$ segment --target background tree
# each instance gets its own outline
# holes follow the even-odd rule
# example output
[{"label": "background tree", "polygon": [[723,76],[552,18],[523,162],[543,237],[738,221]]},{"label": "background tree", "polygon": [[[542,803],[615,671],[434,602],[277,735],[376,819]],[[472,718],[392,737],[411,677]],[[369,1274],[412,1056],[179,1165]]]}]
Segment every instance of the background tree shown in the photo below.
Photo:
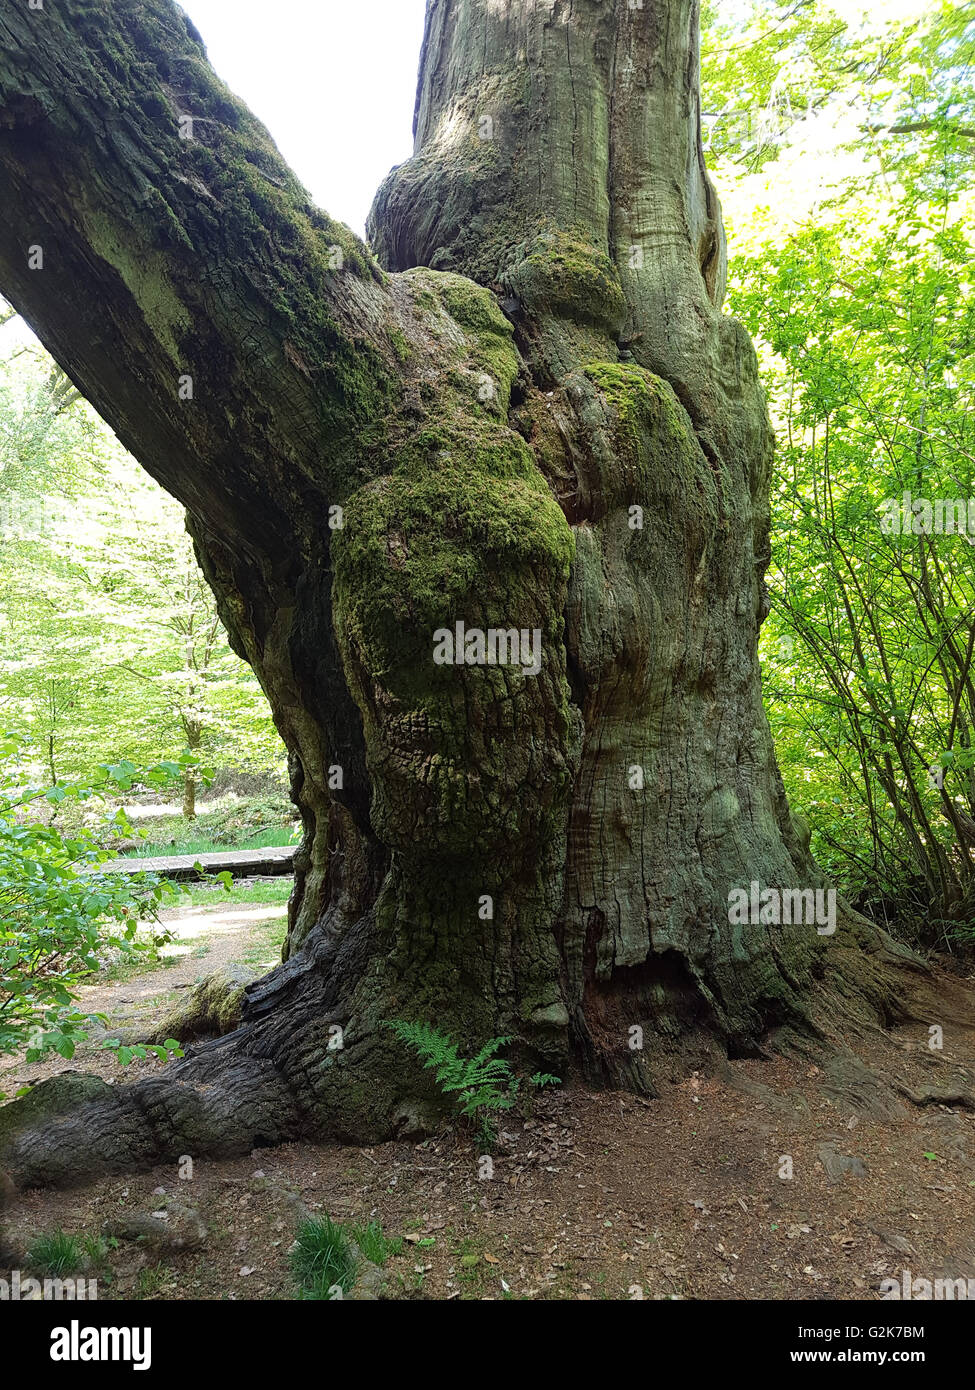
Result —
[{"label": "background tree", "polygon": [[969,383],[971,376],[972,61],[975,56],[975,10],[970,4],[927,6],[895,24],[874,13],[855,31],[826,4],[761,11],[734,28],[712,27],[705,66],[712,93],[724,93],[729,110],[716,121],[710,152],[735,209],[731,302],[757,336],[780,446],[773,502],[772,616],[765,630],[766,697],[790,799],[809,816],[816,853],[860,906],[913,940],[944,943],[971,933],[971,534],[929,531],[894,535],[883,525],[885,505],[905,497],[954,500],[965,511],[972,492]]},{"label": "background tree", "polygon": [[[79,399],[76,391],[43,352],[21,349],[8,357],[0,374],[0,429],[5,467],[0,472],[0,505],[4,513],[0,606],[3,651],[0,663],[0,706],[7,724],[33,736],[46,750],[47,776],[86,776],[99,760],[126,758],[144,766],[189,746],[215,767],[269,771],[283,766],[282,752],[262,693],[250,669],[230,651],[213,597],[196,564],[181,508],[139,469]],[[189,768],[184,787],[185,811],[194,814],[196,782]]]},{"label": "background tree", "polygon": [[[864,155],[880,154],[887,169],[914,160],[917,150],[950,138],[968,168],[975,157],[975,96],[971,82],[973,9],[970,0],[917,5],[915,14],[891,17],[884,5],[858,8],[815,0],[770,5],[750,0],[737,7],[705,3],[703,80],[706,97],[704,116],[709,153],[755,173],[795,145],[803,131],[824,119],[838,131],[842,143],[858,142],[862,175]],[[833,176],[841,169],[845,180],[848,167],[834,162]]]},{"label": "background tree", "polygon": [[[113,1089],[81,1114],[6,1141],[3,1157],[21,1181],[59,1180],[185,1151],[229,1153],[303,1134],[375,1138],[432,1118],[434,1086],[381,1026],[384,1019],[429,1020],[462,1045],[509,1033],[536,1062],[652,1092],[663,1077],[717,1053],[758,1052],[774,1028],[814,1034],[829,1022],[825,974],[843,977],[843,1019],[895,1009],[888,941],[852,914],[829,941],[810,925],[731,927],[729,888],[819,881],[784,798],[761,700],[756,634],[764,616],[772,442],[753,349],[741,324],[724,314],[724,240],[717,198],[704,169],[698,87],[698,6],[690,1],[430,0],[422,57],[414,156],[383,183],[369,225],[379,264],[354,236],[312,207],[261,127],[211,74],[196,30],[168,0],[122,0],[108,8],[67,0],[53,11],[5,13],[0,71],[0,285],[127,447],[187,508],[198,554],[235,647],[257,671],[291,755],[294,794],[303,816],[287,961],[249,991],[242,1029],[151,1080]],[[488,665],[436,666],[432,634],[457,622],[542,633],[541,674]]]}]

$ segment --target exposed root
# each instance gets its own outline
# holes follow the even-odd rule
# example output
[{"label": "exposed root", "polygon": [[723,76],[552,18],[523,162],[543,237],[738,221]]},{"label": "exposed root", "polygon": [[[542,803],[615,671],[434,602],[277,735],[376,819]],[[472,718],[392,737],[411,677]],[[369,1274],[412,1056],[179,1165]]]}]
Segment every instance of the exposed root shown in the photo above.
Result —
[{"label": "exposed root", "polygon": [[[375,1023],[394,1006],[368,998],[362,987],[347,1005],[335,996],[334,971],[322,969],[313,948],[250,987],[243,1027],[191,1050],[187,1058],[134,1083],[113,1086],[95,1077],[67,1073],[35,1087],[28,1096],[0,1109],[0,1167],[18,1187],[74,1185],[98,1176],[191,1159],[225,1158],[296,1140],[370,1142],[428,1129],[442,1121],[442,1102],[429,1075]],[[975,1110],[972,1078],[953,1073],[929,1087],[911,1087],[901,1077],[885,1078],[864,1064],[855,1051],[855,1036],[883,1034],[882,1024],[929,1016],[937,1001],[937,1022],[956,1015],[970,1027],[975,1014],[971,993],[878,937],[871,952],[838,945],[830,954],[830,968],[812,997],[817,1009],[804,1030],[789,1027],[766,1038],[768,1052],[800,1048],[824,1068],[824,1093],[854,1113],[888,1121],[904,1117],[904,1099],[915,1105],[956,1105]],[[330,1030],[337,1021],[345,1032],[342,1050],[329,1049]]]},{"label": "exposed root", "polygon": [[957,1086],[925,1087],[918,1091],[899,1083],[897,1089],[913,1106],[920,1107],[933,1105],[960,1108],[975,1112],[975,1093],[970,1089]]}]

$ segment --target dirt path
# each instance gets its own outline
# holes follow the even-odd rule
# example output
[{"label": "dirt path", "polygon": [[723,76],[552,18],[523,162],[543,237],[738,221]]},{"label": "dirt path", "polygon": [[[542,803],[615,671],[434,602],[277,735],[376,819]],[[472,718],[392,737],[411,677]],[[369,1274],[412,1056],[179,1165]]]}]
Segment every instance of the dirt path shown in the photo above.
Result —
[{"label": "dirt path", "polygon": [[[175,932],[175,940],[159,949],[162,963],[153,969],[118,980],[105,979],[78,990],[78,1007],[82,1012],[107,1015],[112,1027],[123,1029],[150,1019],[161,1021],[177,1001],[180,991],[191,988],[209,973],[243,959],[253,941],[257,926],[285,919],[283,906],[245,904],[222,907],[182,906],[159,912],[160,921]],[[112,1081],[128,1078],[154,1063],[134,1061],[123,1074],[115,1058],[98,1048],[83,1047],[70,1062],[53,1053],[29,1065],[21,1052],[4,1058],[0,1064],[0,1091],[12,1096],[20,1088],[67,1070],[86,1070]],[[266,969],[274,963],[273,952],[261,965]]]},{"label": "dirt path", "polygon": [[[574,1091],[544,1097],[534,1120],[514,1126],[494,1158],[493,1180],[470,1144],[452,1135],[418,1144],[388,1144],[375,1148],[287,1146],[239,1160],[194,1165],[192,1180],[180,1180],[173,1168],[96,1183],[79,1192],[28,1192],[8,1211],[10,1236],[26,1244],[41,1229],[96,1232],[108,1217],[154,1210],[165,1191],[203,1212],[210,1231],[202,1250],[162,1255],[126,1245],[113,1258],[112,1296],[168,1298],[294,1298],[286,1257],[295,1230],[295,1200],[344,1222],[379,1220],[388,1236],[406,1236],[406,1250],[389,1263],[392,1292],[401,1297],[844,1299],[875,1297],[884,1277],[975,1277],[975,1175],[972,1116],[948,1107],[910,1108],[888,1121],[861,1119],[823,1096],[816,1069],[781,1060],[774,1063],[737,1062],[722,1081],[691,1079],[650,1104],[625,1096]],[[794,1177],[779,1177],[788,1154]]]}]

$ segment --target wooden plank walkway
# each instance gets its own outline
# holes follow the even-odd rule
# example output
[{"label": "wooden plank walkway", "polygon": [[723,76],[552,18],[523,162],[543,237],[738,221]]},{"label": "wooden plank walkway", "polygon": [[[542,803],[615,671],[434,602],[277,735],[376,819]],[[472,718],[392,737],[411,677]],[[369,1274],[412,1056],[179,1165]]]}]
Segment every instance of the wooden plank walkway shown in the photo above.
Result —
[{"label": "wooden plank walkway", "polygon": [[207,873],[214,874],[227,870],[237,877],[248,877],[286,875],[293,873],[292,862],[297,846],[285,846],[243,850],[228,850],[201,854],[152,857],[129,857],[107,861],[97,866],[97,872],[121,873],[156,872],[176,881],[197,881],[201,876],[195,866],[198,862]]}]

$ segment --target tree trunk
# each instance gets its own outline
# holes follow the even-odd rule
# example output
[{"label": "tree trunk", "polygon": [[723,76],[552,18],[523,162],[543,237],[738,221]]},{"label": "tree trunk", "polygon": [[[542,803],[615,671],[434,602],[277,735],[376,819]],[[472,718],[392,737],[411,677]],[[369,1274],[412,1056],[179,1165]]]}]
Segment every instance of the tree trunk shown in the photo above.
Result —
[{"label": "tree trunk", "polygon": [[[196,801],[197,779],[195,768],[187,767],[183,774],[182,816],[188,823],[196,819]],[[202,742],[202,730],[199,722],[194,718],[184,713],[182,717],[183,728],[187,749],[192,753],[198,753]]]},{"label": "tree trunk", "polygon": [[196,781],[193,773],[189,771],[184,773],[182,803],[182,815],[184,820],[191,823],[196,817]]},{"label": "tree trunk", "polygon": [[[193,27],[168,0],[64,0],[40,13],[21,7],[0,17],[0,286],[130,450],[180,501],[235,648],[257,671],[291,756],[292,791],[304,821],[284,964],[249,990],[241,1029],[46,1130],[6,1140],[5,1161],[21,1182],[57,1181],[185,1153],[234,1153],[303,1135],[371,1140],[431,1121],[435,1088],[381,1023],[395,1017],[428,1021],[469,1048],[510,1033],[524,1061],[653,1094],[664,1078],[713,1054],[756,1053],[776,1029],[816,1032],[830,996],[817,982],[831,971],[851,1008],[888,1009],[887,944],[849,913],[834,938],[806,926],[729,926],[728,891],[743,885],[805,887],[822,882],[789,816],[761,701],[757,647],[769,537],[770,433],[753,350],[741,325],[723,314],[724,246],[718,201],[703,170],[695,0],[429,0],[416,118],[416,154],[382,185],[369,227],[381,268],[352,234],[313,209],[260,126],[213,77]],[[540,634],[540,663],[436,664],[435,646],[460,623],[477,631]],[[43,247],[43,270],[29,269],[29,247]]]}]

